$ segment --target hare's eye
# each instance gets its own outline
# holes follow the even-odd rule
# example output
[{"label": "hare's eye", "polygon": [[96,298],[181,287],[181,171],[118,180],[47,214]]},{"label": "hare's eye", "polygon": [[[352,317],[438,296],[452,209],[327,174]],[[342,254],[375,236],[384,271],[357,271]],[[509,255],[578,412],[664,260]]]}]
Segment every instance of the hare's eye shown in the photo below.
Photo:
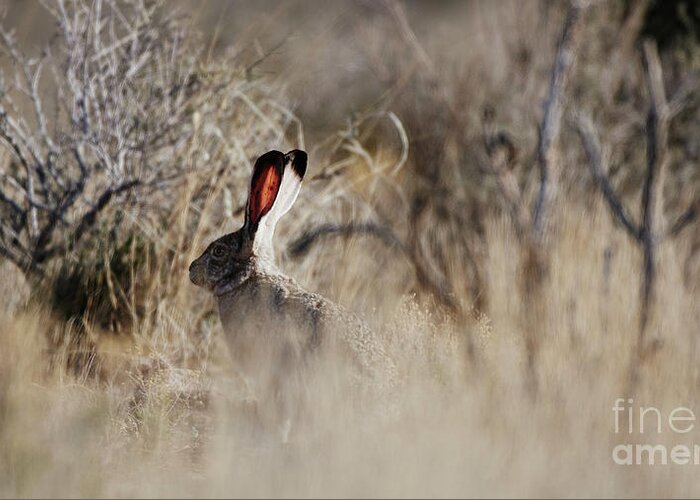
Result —
[{"label": "hare's eye", "polygon": [[225,254],[225,250],[222,246],[218,245],[213,248],[213,256],[219,258],[223,257]]}]

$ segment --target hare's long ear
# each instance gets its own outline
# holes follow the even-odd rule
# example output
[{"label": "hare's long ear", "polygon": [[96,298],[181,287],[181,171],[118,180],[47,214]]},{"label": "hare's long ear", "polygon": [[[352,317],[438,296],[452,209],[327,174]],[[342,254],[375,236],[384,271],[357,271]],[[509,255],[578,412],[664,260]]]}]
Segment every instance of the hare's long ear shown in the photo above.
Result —
[{"label": "hare's long ear", "polygon": [[246,215],[246,225],[249,234],[253,239],[255,252],[272,257],[272,241],[276,225],[279,220],[292,206],[298,195],[307,164],[307,154],[300,150],[293,150],[285,155],[277,151],[270,151],[259,158],[256,162],[250,189],[250,193]]},{"label": "hare's long ear", "polygon": [[270,212],[278,196],[282,182],[285,162],[285,157],[283,153],[272,150],[259,157],[255,163],[250,185],[245,217],[245,227],[249,235],[253,236],[257,231],[262,218]]}]

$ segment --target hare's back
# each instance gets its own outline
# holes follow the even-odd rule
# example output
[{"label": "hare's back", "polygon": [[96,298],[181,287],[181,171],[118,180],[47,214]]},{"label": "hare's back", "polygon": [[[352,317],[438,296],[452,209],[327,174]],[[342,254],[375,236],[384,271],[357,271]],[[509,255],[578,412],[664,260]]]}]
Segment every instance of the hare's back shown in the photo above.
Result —
[{"label": "hare's back", "polygon": [[[229,345],[235,353],[246,358],[242,362],[246,364],[256,363],[252,358],[257,357],[277,365],[288,364],[307,367],[310,359],[323,363],[333,363],[334,372],[349,371],[354,377],[371,378],[393,376],[394,366],[374,331],[354,313],[318,294],[305,290],[292,279],[282,275],[262,275],[253,280],[235,294],[219,302],[221,317]],[[251,352],[252,346],[258,353]]]}]

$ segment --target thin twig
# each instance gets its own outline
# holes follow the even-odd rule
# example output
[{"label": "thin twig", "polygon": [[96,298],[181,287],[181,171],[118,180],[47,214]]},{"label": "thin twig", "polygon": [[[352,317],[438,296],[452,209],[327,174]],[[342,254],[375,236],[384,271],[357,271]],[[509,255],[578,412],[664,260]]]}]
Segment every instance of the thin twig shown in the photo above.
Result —
[{"label": "thin twig", "polygon": [[700,199],[698,199],[685,211],[681,214],[671,226],[666,235],[668,237],[676,237],[687,227],[691,225],[698,217],[700,213]]},{"label": "thin twig", "polygon": [[320,239],[330,236],[339,236],[348,237],[356,235],[366,235],[376,237],[389,247],[396,248],[407,254],[407,250],[405,246],[389,227],[372,223],[351,223],[347,224],[324,224],[305,232],[291,243],[287,249],[292,257],[300,257],[308,253],[312,246]]},{"label": "thin twig", "polygon": [[67,246],[61,245],[47,249],[37,254],[37,261],[40,263],[54,255],[64,253],[73,249],[83,236],[95,223],[99,214],[109,204],[113,197],[132,189],[141,182],[137,179],[133,179],[113,188],[109,188],[102,193],[92,208],[83,215],[69,239]]},{"label": "thin twig", "polygon": [[601,149],[599,138],[592,121],[589,116],[582,114],[578,114],[575,119],[576,129],[578,133],[586,155],[588,168],[616,220],[625,228],[629,235],[639,241],[640,235],[640,231],[637,225],[633,221],[611,184],[607,173],[608,169],[604,165],[604,161]]},{"label": "thin twig", "polygon": [[557,162],[557,144],[560,132],[566,87],[577,52],[581,37],[583,14],[588,6],[588,2],[574,1],[570,5],[558,47],[555,61],[550,78],[548,93],[545,100],[543,117],[540,128],[537,156],[540,172],[540,185],[533,213],[533,228],[535,236],[538,240],[542,239],[546,230],[550,209],[557,196],[560,171],[560,166]]},{"label": "thin twig", "polygon": [[390,248],[399,250],[412,265],[419,285],[429,292],[442,304],[449,310],[454,312],[458,310],[458,305],[455,299],[445,286],[435,281],[434,274],[425,269],[423,265],[414,256],[411,251],[394,233],[389,227],[371,223],[351,223],[349,224],[325,224],[306,232],[292,242],[288,248],[290,255],[296,257],[306,254],[315,243],[328,236],[337,236],[348,237],[356,235],[373,236]]}]

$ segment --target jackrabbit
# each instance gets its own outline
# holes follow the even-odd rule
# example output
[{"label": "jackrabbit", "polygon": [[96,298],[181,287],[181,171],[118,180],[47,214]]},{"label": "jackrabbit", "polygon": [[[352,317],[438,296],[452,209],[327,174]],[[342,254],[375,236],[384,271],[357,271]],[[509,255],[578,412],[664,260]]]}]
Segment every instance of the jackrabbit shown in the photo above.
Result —
[{"label": "jackrabbit", "polygon": [[[190,280],[196,285],[209,289],[217,299],[220,317],[234,362],[253,390],[259,403],[272,403],[264,407],[287,420],[309,399],[308,372],[323,366],[323,378],[352,379],[355,388],[361,385],[385,386],[393,381],[395,368],[371,331],[358,317],[320,295],[306,291],[293,280],[281,273],[275,265],[272,244],[276,223],[291,208],[298,195],[307,165],[307,154],[299,149],[284,154],[278,151],[267,152],[256,161],[251,179],[243,226],[237,231],[217,239],[189,267]],[[329,351],[342,356],[325,356]]]}]

